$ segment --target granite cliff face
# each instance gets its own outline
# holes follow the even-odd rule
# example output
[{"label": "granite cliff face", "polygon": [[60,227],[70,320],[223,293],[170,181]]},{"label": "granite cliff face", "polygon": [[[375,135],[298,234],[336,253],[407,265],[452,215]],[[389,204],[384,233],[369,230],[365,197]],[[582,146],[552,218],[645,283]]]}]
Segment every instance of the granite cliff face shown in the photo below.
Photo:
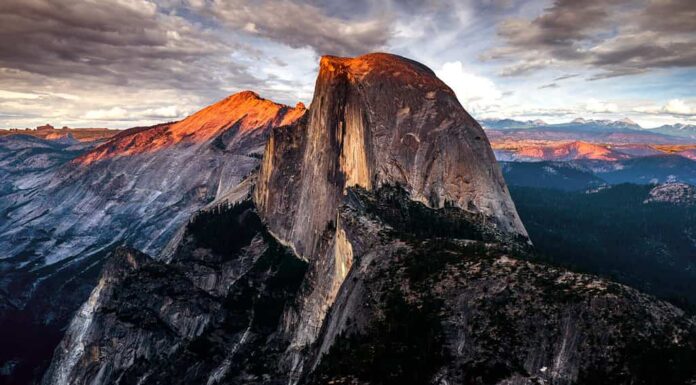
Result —
[{"label": "granite cliff face", "polygon": [[620,285],[537,263],[486,139],[477,123],[463,110],[452,93],[428,68],[407,59],[387,54],[372,54],[352,59],[323,57],[310,110],[300,118],[271,130],[259,170],[192,217],[183,231],[171,240],[164,258],[155,259],[130,248],[114,252],[98,284],[71,324],[42,383],[46,384],[369,384],[687,384],[696,380],[696,323],[677,308]]},{"label": "granite cliff face", "polygon": [[[487,139],[480,126],[461,106],[452,91],[425,66],[401,57],[385,54],[371,54],[355,58],[322,57],[312,105],[306,120],[298,121],[292,133],[274,132],[266,151],[255,198],[260,210],[278,236],[292,242],[298,252],[309,258],[317,252],[320,231],[335,217],[337,205],[348,187],[355,186],[371,189],[387,184],[398,184],[405,187],[413,199],[437,209],[448,204],[485,216],[492,225],[506,232],[525,236],[526,232],[515,210]],[[287,158],[296,170],[285,170],[283,163]]]},{"label": "granite cliff face", "polygon": [[261,216],[272,233],[310,263],[310,274],[318,279],[307,279],[307,295],[302,298],[298,314],[291,315],[303,321],[292,326],[295,370],[301,370],[300,354],[315,340],[324,318],[353,262],[352,244],[346,240],[344,232],[337,220],[338,207],[349,187],[358,186],[369,190],[385,185],[402,185],[413,199],[435,208],[454,206],[478,215],[491,226],[512,237],[526,238],[526,232],[516,212],[488,142],[480,126],[461,106],[452,91],[425,66],[401,57],[385,54],[371,54],[355,58],[322,57],[313,100],[307,117],[290,126],[274,130],[266,148],[255,193],[255,200]]}]

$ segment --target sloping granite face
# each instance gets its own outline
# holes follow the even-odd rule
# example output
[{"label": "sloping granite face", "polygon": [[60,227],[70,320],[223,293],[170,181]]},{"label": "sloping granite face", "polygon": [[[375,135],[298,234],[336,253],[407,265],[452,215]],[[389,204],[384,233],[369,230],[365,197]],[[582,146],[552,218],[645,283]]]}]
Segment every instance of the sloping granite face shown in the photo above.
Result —
[{"label": "sloping granite face", "polygon": [[290,124],[304,113],[304,107],[292,108],[268,101],[251,92],[243,92],[231,96],[202,110],[179,122],[123,131],[105,143],[81,155],[71,162],[37,175],[30,181],[25,177],[1,200],[0,214],[4,219],[0,224],[0,289],[12,296],[20,307],[32,297],[35,282],[45,280],[82,261],[88,261],[81,269],[93,265],[106,252],[124,241],[151,255],[156,255],[194,212],[232,190],[259,165],[269,131],[277,125]]}]

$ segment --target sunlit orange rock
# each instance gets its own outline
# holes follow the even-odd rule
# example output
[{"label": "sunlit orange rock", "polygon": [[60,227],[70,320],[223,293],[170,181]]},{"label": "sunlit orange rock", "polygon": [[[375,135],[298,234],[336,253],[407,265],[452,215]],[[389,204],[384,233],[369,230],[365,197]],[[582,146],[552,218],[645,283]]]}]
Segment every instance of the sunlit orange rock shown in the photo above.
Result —
[{"label": "sunlit orange rock", "polygon": [[556,142],[552,141],[503,141],[493,143],[493,148],[500,150],[508,150],[512,151],[520,157],[542,160],[574,160],[578,159],[605,160],[609,161],[623,159],[629,156],[619,151],[615,151],[610,145],[592,143],[581,141],[573,141],[569,142],[565,141]]},{"label": "sunlit orange rock", "polygon": [[178,122],[162,124],[150,127],[129,129],[116,136],[111,140],[78,158],[73,162],[85,165],[101,160],[121,156],[125,156],[156,151],[181,144],[190,145],[206,142],[226,130],[237,129],[235,135],[239,137],[251,136],[264,134],[273,127],[291,124],[305,113],[306,109],[301,102],[294,108],[264,99],[252,91],[244,91],[228,97],[193,114]]}]

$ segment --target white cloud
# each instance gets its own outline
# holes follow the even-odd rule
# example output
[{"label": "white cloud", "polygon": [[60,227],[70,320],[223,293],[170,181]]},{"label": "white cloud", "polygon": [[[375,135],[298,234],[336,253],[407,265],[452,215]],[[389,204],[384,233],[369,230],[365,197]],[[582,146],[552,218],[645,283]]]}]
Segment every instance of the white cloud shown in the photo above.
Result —
[{"label": "white cloud", "polygon": [[166,106],[164,107],[147,109],[136,115],[152,118],[177,118],[184,115],[178,108],[177,106],[172,105],[170,106]]},{"label": "white cloud", "polygon": [[66,93],[46,92],[45,93],[46,95],[63,99],[72,101],[76,101],[80,100],[80,97],[76,95]]},{"label": "white cloud", "polygon": [[258,31],[255,24],[250,22],[244,25],[243,30],[247,32],[254,33],[258,33]]},{"label": "white cloud", "polygon": [[37,99],[41,96],[33,93],[17,92],[10,91],[0,90],[0,99]]},{"label": "white cloud", "polygon": [[88,111],[83,117],[83,119],[90,120],[113,121],[131,121],[155,119],[172,119],[179,118],[187,114],[174,105],[160,107],[150,108],[138,111],[129,111],[120,107],[114,107],[107,109],[100,109]]},{"label": "white cloud", "polygon": [[615,113],[619,111],[618,105],[614,103],[610,103],[599,101],[595,99],[591,99],[586,102],[585,109],[586,111],[592,113]]},{"label": "white cloud", "polygon": [[114,107],[110,109],[102,109],[89,111],[84,115],[84,119],[93,120],[126,120],[129,118],[128,111],[122,108],[118,107]]},{"label": "white cloud", "polygon": [[686,101],[679,99],[672,99],[663,105],[645,105],[634,108],[634,111],[645,114],[658,115],[667,115],[687,117],[692,116],[696,116],[696,106],[689,105]]},{"label": "white cloud", "polygon": [[696,114],[696,109],[692,108],[686,104],[683,100],[677,99],[671,99],[664,107],[665,112],[677,115],[689,115]]},{"label": "white cloud", "polygon": [[488,78],[474,74],[465,70],[463,64],[459,61],[445,63],[439,70],[435,71],[437,76],[447,84],[454,91],[462,105],[472,113],[484,111],[497,104],[503,96],[503,92]]}]

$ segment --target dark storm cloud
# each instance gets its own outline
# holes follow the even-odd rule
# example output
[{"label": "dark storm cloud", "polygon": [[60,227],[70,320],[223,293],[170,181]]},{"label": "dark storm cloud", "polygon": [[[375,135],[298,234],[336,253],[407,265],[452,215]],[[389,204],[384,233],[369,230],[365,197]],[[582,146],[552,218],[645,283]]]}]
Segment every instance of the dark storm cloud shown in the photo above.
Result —
[{"label": "dark storm cloud", "polygon": [[84,77],[98,78],[100,83],[121,85],[133,82],[141,87],[154,86],[167,86],[179,88],[214,86],[220,70],[226,71],[225,77],[234,76],[241,82],[253,82],[254,78],[244,72],[244,68],[219,55],[234,49],[210,34],[202,32],[183,18],[160,13],[156,5],[143,0],[77,2],[70,0],[3,0],[0,4],[0,67],[14,69],[33,74],[72,79]]},{"label": "dark storm cloud", "polygon": [[586,66],[603,70],[596,78],[635,74],[659,68],[696,66],[696,2],[692,0],[657,0],[637,2],[626,0],[556,0],[551,7],[544,10],[542,14],[532,20],[522,19],[508,19],[498,24],[498,35],[502,38],[503,46],[489,50],[484,59],[500,59],[511,63],[501,74],[515,76],[551,66],[568,64]]}]

